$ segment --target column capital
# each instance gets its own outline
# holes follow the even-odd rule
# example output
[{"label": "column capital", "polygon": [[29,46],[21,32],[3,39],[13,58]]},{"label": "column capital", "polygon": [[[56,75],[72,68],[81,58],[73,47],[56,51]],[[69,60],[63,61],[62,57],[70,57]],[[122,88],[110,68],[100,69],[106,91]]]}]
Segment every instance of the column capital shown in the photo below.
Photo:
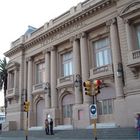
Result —
[{"label": "column capital", "polygon": [[118,19],[115,18],[111,19],[107,21],[106,22],[106,26],[111,26],[112,24],[116,24],[117,20]]},{"label": "column capital", "polygon": [[33,59],[31,56],[26,58],[26,62],[34,60]]},{"label": "column capital", "polygon": [[123,19],[124,24],[132,25],[131,24],[133,23],[131,21],[127,19]]},{"label": "column capital", "polygon": [[56,47],[55,46],[51,46],[50,49],[50,51],[56,51]]},{"label": "column capital", "polygon": [[49,47],[42,51],[42,54],[45,55],[45,54],[50,52],[51,50],[51,48]]},{"label": "column capital", "polygon": [[81,33],[77,36],[80,38],[86,38],[87,36],[88,35],[84,32]]},{"label": "column capital", "polygon": [[77,40],[79,39],[79,35],[75,35],[75,36],[70,37],[69,41],[70,39],[70,43],[72,43]]}]

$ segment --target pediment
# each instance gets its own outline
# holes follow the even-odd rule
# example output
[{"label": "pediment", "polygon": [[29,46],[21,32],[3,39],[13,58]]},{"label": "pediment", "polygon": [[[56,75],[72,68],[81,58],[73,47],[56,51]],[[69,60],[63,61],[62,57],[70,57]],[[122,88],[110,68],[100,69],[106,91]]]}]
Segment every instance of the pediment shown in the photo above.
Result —
[{"label": "pediment", "polygon": [[17,62],[13,61],[11,63],[11,61],[7,64],[6,69],[11,69],[14,68],[12,69],[17,68],[21,65]]},{"label": "pediment", "polygon": [[120,17],[127,15],[134,12],[135,11],[140,10],[140,1],[135,1],[131,3],[124,7],[123,9],[120,13]]}]

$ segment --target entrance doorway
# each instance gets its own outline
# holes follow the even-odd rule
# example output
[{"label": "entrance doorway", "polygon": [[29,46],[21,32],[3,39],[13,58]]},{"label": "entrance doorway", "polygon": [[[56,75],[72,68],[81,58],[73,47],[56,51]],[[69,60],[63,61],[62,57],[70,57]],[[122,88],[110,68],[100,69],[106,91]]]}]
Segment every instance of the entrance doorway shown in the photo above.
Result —
[{"label": "entrance doorway", "polygon": [[37,104],[36,108],[37,110],[36,109],[37,115],[37,120],[36,118],[37,122],[37,124],[36,122],[37,126],[43,126],[44,122],[43,117],[43,111],[45,108],[45,101],[44,100],[40,100]]},{"label": "entrance doorway", "polygon": [[72,124],[72,116],[73,112],[72,109],[73,111],[72,107],[73,109],[74,100],[74,96],[71,94],[69,94],[65,96],[64,97],[62,101],[62,105],[63,117],[63,124],[66,125]]}]

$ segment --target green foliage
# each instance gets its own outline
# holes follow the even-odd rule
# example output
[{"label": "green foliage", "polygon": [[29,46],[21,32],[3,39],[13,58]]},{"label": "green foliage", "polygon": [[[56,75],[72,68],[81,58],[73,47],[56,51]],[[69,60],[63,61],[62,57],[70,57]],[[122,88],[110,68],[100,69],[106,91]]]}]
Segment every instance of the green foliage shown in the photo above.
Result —
[{"label": "green foliage", "polygon": [[6,106],[6,97],[7,83],[7,68],[6,70],[7,62],[5,56],[2,61],[0,58],[0,90],[4,89],[4,98],[5,108]]}]

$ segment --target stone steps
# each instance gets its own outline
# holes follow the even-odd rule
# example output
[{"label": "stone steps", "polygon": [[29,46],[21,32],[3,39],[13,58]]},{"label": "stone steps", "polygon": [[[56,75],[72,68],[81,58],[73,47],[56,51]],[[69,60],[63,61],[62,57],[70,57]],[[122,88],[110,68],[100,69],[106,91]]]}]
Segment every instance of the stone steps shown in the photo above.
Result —
[{"label": "stone steps", "polygon": [[[80,138],[84,139],[88,139],[93,138],[93,129],[75,129],[71,130],[54,130],[54,135],[46,135],[44,130],[30,130],[28,134],[32,137],[40,137],[45,138],[49,137],[54,138],[60,138],[65,139],[72,138],[76,138],[80,139]],[[102,139],[136,139],[137,137],[137,130],[134,128],[104,128],[100,129],[97,129],[97,138]],[[25,132],[23,131],[11,131],[7,132],[2,132],[1,136],[4,137],[23,137],[25,136]]]}]

